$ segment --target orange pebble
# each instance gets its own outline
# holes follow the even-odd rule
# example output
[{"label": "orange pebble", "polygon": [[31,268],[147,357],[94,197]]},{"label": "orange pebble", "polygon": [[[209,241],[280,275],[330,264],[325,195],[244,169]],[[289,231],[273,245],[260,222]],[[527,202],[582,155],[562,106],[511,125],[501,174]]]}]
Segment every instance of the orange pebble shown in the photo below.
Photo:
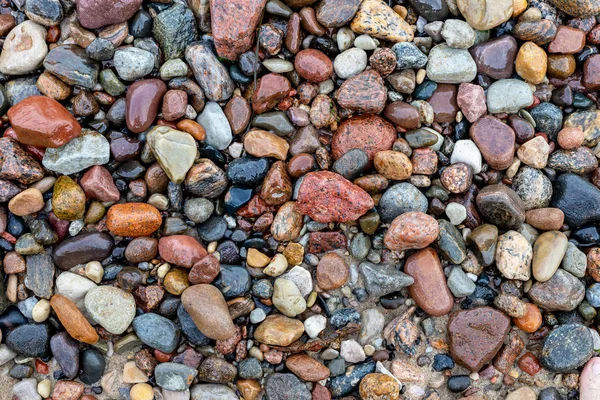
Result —
[{"label": "orange pebble", "polygon": [[171,360],[172,354],[162,352],[156,349],[154,351],[154,355],[158,361],[162,363],[164,362],[168,362]]},{"label": "orange pebble", "polygon": [[188,119],[183,119],[177,123],[177,129],[188,133],[194,137],[198,141],[204,141],[206,137],[206,133],[204,128],[198,123],[192,120]]},{"label": "orange pebble", "polygon": [[584,133],[581,128],[570,127],[572,128],[563,128],[558,134],[557,141],[561,148],[568,150],[575,149],[579,147],[583,144],[584,140]]},{"label": "orange pebble", "polygon": [[537,331],[542,323],[542,317],[541,313],[536,305],[532,303],[526,303],[527,309],[527,313],[524,317],[518,318],[513,318],[514,324],[520,329],[525,332],[530,333]]}]

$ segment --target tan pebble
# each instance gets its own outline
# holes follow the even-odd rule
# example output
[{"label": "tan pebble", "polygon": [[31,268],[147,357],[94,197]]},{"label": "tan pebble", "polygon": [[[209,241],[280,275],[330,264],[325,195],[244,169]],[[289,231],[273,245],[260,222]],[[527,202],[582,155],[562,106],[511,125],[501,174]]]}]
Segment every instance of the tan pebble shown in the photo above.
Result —
[{"label": "tan pebble", "polygon": [[253,248],[249,248],[246,261],[248,265],[254,268],[262,268],[268,265],[271,260],[268,256]]},{"label": "tan pebble", "polygon": [[122,377],[124,383],[144,383],[148,381],[148,377],[145,372],[144,372],[137,367],[135,361],[129,361],[124,364],[123,369],[123,379]]},{"label": "tan pebble", "polygon": [[18,216],[25,216],[39,211],[44,208],[45,203],[41,192],[37,189],[33,188],[29,188],[21,192],[15,196],[9,201],[8,206],[9,210],[14,214]]},{"label": "tan pebble", "polygon": [[85,273],[87,277],[96,283],[100,283],[102,280],[104,274],[104,270],[100,262],[96,261],[92,261],[88,263],[87,263],[85,267]]},{"label": "tan pebble", "polygon": [[7,298],[10,302],[15,303],[17,302],[17,293],[18,279],[16,275],[15,274],[11,274],[8,278],[7,288],[6,293]]},{"label": "tan pebble", "polygon": [[212,242],[211,241],[207,247],[207,252],[210,254],[214,253],[216,251],[217,245],[218,243],[215,241]]},{"label": "tan pebble", "polygon": [[130,393],[131,400],[152,400],[154,397],[153,387],[146,383],[137,383],[131,388]]},{"label": "tan pebble", "polygon": [[35,322],[39,323],[43,322],[47,320],[49,316],[51,307],[49,301],[45,299],[40,299],[32,309],[32,318]]}]

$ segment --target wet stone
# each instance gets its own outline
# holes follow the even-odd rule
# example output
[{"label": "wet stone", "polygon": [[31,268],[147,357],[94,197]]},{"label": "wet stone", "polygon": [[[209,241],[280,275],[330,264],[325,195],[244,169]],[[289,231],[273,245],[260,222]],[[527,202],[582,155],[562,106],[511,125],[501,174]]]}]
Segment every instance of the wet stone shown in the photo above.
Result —
[{"label": "wet stone", "polygon": [[593,352],[592,337],[586,327],[576,324],[569,324],[560,326],[553,330],[545,339],[540,360],[542,365],[549,370],[556,372],[566,372],[577,368],[585,363],[591,356]]}]

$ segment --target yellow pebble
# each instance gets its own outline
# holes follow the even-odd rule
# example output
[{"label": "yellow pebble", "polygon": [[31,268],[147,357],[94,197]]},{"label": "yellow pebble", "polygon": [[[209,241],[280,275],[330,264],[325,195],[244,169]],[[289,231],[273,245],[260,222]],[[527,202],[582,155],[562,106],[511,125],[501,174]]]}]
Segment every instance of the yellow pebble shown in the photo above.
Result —
[{"label": "yellow pebble", "polygon": [[532,42],[526,42],[521,46],[516,59],[516,72],[525,80],[533,84],[539,84],[544,81],[547,69],[547,53],[540,47]]},{"label": "yellow pebble", "polygon": [[138,383],[131,388],[130,393],[131,400],[153,400],[154,396],[154,392],[153,391],[152,386],[146,383]]},{"label": "yellow pebble", "polygon": [[269,264],[272,259],[264,254],[253,248],[248,249],[247,257],[246,261],[248,265],[254,268],[262,268]]}]

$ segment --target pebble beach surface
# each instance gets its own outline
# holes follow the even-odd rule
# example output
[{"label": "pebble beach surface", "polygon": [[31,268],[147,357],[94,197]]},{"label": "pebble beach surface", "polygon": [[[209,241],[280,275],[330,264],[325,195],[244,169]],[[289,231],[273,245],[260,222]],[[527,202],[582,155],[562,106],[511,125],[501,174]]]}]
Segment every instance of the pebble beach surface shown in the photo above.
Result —
[{"label": "pebble beach surface", "polygon": [[599,0],[52,0],[0,0],[0,400],[600,400],[600,101],[600,4]]}]

